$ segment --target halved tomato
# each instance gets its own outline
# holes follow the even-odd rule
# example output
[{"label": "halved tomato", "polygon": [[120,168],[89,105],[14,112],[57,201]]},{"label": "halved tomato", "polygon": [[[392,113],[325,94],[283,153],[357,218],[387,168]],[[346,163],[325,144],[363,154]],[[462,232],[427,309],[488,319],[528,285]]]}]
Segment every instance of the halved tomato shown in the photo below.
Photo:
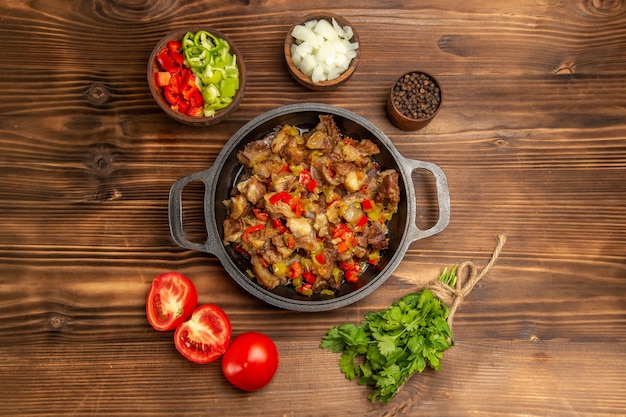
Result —
[{"label": "halved tomato", "polygon": [[181,324],[176,330],[174,336],[176,349],[185,357],[192,362],[200,364],[207,364],[213,362],[225,353],[229,346],[232,334],[231,324],[229,319],[225,312],[217,306],[212,304],[204,304],[196,309],[189,320]]},{"label": "halved tomato", "polygon": [[197,305],[198,301],[197,291],[193,283],[185,276],[177,272],[166,272],[155,277],[150,287],[147,297],[146,307],[147,319],[154,329],[161,331],[168,331],[174,329],[190,317]]}]

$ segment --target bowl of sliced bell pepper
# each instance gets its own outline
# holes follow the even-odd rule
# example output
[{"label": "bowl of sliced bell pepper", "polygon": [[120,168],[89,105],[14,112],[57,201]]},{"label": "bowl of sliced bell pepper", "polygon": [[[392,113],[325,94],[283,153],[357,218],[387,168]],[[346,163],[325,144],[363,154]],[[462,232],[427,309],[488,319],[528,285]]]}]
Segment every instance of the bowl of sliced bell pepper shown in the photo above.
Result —
[{"label": "bowl of sliced bell pepper", "polygon": [[246,80],[246,72],[244,60],[239,50],[228,36],[217,30],[203,26],[190,26],[177,29],[167,34],[157,43],[150,56],[147,71],[148,85],[155,100],[165,113],[179,122],[190,125],[203,126],[213,125],[222,121],[236,111],[244,96]]}]

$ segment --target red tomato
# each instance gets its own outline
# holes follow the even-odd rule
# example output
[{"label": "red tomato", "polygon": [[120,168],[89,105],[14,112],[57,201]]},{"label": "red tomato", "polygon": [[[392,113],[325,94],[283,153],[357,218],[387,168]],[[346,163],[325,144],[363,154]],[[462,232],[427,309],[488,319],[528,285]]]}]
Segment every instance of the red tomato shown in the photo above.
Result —
[{"label": "red tomato", "polygon": [[214,361],[225,353],[230,343],[232,333],[230,320],[224,311],[216,305],[210,304],[204,304],[196,309],[189,320],[181,324],[176,330],[174,335],[175,345],[178,351],[190,361],[200,364],[207,364]]},{"label": "red tomato", "polygon": [[279,356],[278,351],[272,339],[262,333],[252,332],[247,332],[241,334],[234,340],[222,359],[222,367],[223,373],[229,382],[240,389],[248,391],[255,391],[264,387],[271,381],[279,365]]},{"label": "red tomato", "polygon": [[198,302],[197,290],[191,281],[183,275],[177,272],[168,272],[155,277],[150,287],[147,298],[146,307],[147,318],[153,328],[159,331],[166,331],[175,329],[177,326],[189,318],[196,307]]}]

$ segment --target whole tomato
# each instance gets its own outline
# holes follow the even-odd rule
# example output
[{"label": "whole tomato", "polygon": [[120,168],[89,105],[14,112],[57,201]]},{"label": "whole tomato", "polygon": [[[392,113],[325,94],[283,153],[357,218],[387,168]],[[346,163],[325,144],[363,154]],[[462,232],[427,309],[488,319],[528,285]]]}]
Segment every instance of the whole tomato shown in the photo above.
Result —
[{"label": "whole tomato", "polygon": [[162,331],[167,331],[172,330],[189,318],[196,307],[198,302],[197,290],[191,281],[185,276],[177,272],[168,272],[156,276],[151,284],[147,297],[146,306],[146,312],[148,321],[155,330]]},{"label": "whole tomato", "polygon": [[246,391],[255,391],[260,389],[267,385],[273,378],[279,364],[279,355],[276,346],[271,338],[264,334],[256,332],[246,332],[235,338],[222,358],[222,371],[227,380],[235,386]]}]

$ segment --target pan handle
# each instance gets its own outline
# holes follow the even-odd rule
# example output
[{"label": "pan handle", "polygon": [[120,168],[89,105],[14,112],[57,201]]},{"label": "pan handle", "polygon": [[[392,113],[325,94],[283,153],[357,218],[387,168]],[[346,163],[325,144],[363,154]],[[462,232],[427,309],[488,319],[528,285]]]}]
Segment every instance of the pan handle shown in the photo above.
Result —
[{"label": "pan handle", "polygon": [[412,222],[409,231],[409,238],[411,242],[431,236],[441,232],[446,228],[450,220],[450,200],[449,189],[447,179],[445,174],[441,168],[435,164],[428,162],[410,159],[405,158],[405,163],[401,165],[403,169],[408,168],[407,177],[410,177],[412,172],[418,169],[423,169],[428,171],[435,177],[436,183],[439,215],[437,223],[431,228],[424,230],[418,228],[415,222]]},{"label": "pan handle", "polygon": [[171,187],[169,197],[169,220],[171,236],[178,245],[186,249],[211,253],[215,253],[211,246],[211,240],[209,236],[204,243],[191,242],[185,235],[183,229],[183,219],[182,194],[185,187],[192,181],[202,181],[205,186],[205,196],[213,182],[214,174],[214,167],[200,171],[178,179]]}]

